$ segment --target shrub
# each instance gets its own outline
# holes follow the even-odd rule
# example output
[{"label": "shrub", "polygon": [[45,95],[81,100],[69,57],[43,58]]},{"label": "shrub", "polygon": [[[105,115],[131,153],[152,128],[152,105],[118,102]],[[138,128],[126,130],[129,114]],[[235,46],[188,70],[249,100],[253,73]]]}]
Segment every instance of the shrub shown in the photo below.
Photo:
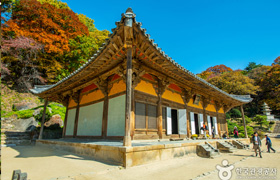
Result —
[{"label": "shrub", "polygon": [[62,120],[63,120],[65,119],[66,107],[63,106],[57,103],[52,103],[48,106],[52,109],[52,113],[51,115],[59,114],[60,115]]},{"label": "shrub", "polygon": [[239,136],[237,137],[241,138],[245,138],[245,137],[244,133],[239,133]]},{"label": "shrub", "polygon": [[[47,109],[46,107],[46,111],[45,122],[49,121],[52,115],[51,114],[48,107]],[[43,113],[43,109],[42,109],[39,114],[35,116],[36,121],[37,121],[41,122],[42,120]]]},{"label": "shrub", "polygon": [[232,108],[234,109],[230,110],[229,115],[230,113],[230,117],[236,118],[240,118],[242,116],[241,112],[236,108]]},{"label": "shrub", "polygon": [[245,117],[246,124],[248,124],[252,122],[251,118],[250,118],[246,116]]},{"label": "shrub", "polygon": [[231,135],[233,134],[233,131],[235,126],[238,127],[238,124],[229,120],[227,120],[228,126],[228,134]]},{"label": "shrub", "polygon": [[226,113],[226,119],[230,119],[231,117],[229,113]]},{"label": "shrub", "polygon": [[196,134],[194,134],[190,137],[193,138],[197,138],[199,136]]},{"label": "shrub", "polygon": [[[246,124],[248,124],[252,122],[251,118],[250,118],[246,116],[245,115],[245,120]],[[241,119],[240,122],[241,123],[243,124],[243,119]]]},{"label": "shrub", "polygon": [[12,107],[12,111],[18,111],[15,105],[13,103]]},{"label": "shrub", "polygon": [[16,113],[18,116],[18,118],[22,119],[26,119],[32,117],[33,115],[34,110],[31,110],[30,109],[26,110],[19,111]]}]

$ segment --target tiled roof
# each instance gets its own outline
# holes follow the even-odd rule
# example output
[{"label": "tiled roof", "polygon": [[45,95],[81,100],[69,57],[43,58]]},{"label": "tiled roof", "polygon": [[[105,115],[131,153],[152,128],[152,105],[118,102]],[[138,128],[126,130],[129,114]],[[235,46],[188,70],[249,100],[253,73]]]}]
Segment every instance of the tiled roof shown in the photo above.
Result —
[{"label": "tiled roof", "polygon": [[150,38],[150,34],[146,34],[146,29],[142,28],[142,23],[136,21],[136,16],[132,11],[131,9],[128,9],[125,14],[122,14],[122,16],[121,21],[119,21],[115,23],[117,27],[112,29],[112,33],[109,35],[109,39],[106,39],[106,42],[102,44],[102,45],[96,53],[84,64],[75,71],[68,76],[64,78],[60,81],[55,84],[51,85],[44,85],[46,86],[40,85],[41,86],[35,85],[34,89],[30,89],[31,92],[35,94],[39,94],[52,88],[57,86],[63,82],[67,80],[79,72],[87,66],[99,56],[103,49],[105,49],[108,44],[110,40],[116,33],[120,26],[120,23],[123,22],[127,15],[131,17],[132,15],[134,21],[139,29],[147,39],[153,46],[161,54],[169,61],[178,68],[182,70],[204,84],[210,87],[231,98],[241,102],[246,103],[251,102],[253,99],[249,96],[251,95],[235,95],[229,94],[213,85],[209,83],[183,67],[176,62],[170,57],[160,48],[158,46],[154,41],[154,40]]}]

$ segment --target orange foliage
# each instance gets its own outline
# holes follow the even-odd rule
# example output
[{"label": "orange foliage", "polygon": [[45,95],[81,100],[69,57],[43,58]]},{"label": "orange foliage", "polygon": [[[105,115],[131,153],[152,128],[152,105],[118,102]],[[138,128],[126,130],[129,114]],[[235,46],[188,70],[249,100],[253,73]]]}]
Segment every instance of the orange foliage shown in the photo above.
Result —
[{"label": "orange foliage", "polygon": [[78,17],[72,10],[66,9],[60,9],[53,6],[47,3],[42,4],[35,0],[20,0],[16,5],[13,11],[11,19],[7,21],[6,25],[3,28],[4,36],[8,37],[9,36],[17,37],[21,36],[30,37],[41,43],[45,45],[44,49],[48,53],[54,53],[63,54],[63,52],[70,50],[68,40],[75,37],[79,35],[89,35],[88,28],[84,24],[80,22]]},{"label": "orange foliage", "polygon": [[212,72],[220,74],[225,72],[229,72],[234,71],[229,67],[226,66],[222,64],[221,65],[217,65],[213,67],[209,67],[206,71],[208,72]]},{"label": "orange foliage", "polygon": [[274,63],[272,65],[280,64],[280,56],[278,56],[274,61]]}]

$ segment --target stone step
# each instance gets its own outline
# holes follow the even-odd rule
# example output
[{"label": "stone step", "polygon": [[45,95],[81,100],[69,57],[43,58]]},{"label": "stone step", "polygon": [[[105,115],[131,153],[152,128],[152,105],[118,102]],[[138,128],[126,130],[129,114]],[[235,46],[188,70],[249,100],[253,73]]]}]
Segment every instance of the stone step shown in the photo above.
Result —
[{"label": "stone step", "polygon": [[22,145],[30,145],[31,144],[31,140],[4,140],[6,141],[1,141],[1,145],[7,145],[11,144]]},{"label": "stone step", "polygon": [[30,140],[30,136],[24,136],[20,137],[1,137],[1,141],[4,140]]},{"label": "stone step", "polygon": [[212,158],[213,158],[220,155],[219,150],[216,149],[211,145],[207,142],[205,142],[206,144],[197,145],[197,155],[201,157]]},{"label": "stone step", "polygon": [[221,152],[228,153],[232,153],[232,152],[237,150],[236,146],[233,146],[231,143],[227,142],[217,142],[217,147]]}]

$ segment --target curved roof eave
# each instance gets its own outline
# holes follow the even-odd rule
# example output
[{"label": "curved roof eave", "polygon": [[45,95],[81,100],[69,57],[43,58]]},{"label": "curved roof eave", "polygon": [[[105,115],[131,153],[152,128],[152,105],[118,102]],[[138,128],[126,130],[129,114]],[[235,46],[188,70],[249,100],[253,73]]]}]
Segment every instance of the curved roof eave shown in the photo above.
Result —
[{"label": "curved roof eave", "polygon": [[[243,103],[248,103],[252,101],[253,99],[249,96],[251,95],[235,95],[229,94],[204,80],[177,63],[163,51],[158,46],[154,41],[154,40],[150,38],[150,34],[146,34],[146,29],[142,28],[141,29],[142,24],[141,22],[137,22],[135,16],[135,14],[133,18],[133,23],[135,23],[139,29],[152,45],[157,51],[175,66],[186,73],[190,75],[199,81],[206,85],[235,100],[239,101]],[[109,35],[109,39],[106,39],[106,42],[102,44],[102,45],[96,53],[84,64],[75,71],[55,84],[51,85],[35,85],[34,89],[30,89],[30,91],[34,94],[40,94],[57,86],[65,81],[66,81],[78,73],[92,62],[99,56],[103,49],[105,49],[108,44],[119,28],[120,23],[124,20],[125,17],[122,13],[122,16],[121,21],[115,22],[115,23],[117,27],[112,29],[112,33]]]}]

